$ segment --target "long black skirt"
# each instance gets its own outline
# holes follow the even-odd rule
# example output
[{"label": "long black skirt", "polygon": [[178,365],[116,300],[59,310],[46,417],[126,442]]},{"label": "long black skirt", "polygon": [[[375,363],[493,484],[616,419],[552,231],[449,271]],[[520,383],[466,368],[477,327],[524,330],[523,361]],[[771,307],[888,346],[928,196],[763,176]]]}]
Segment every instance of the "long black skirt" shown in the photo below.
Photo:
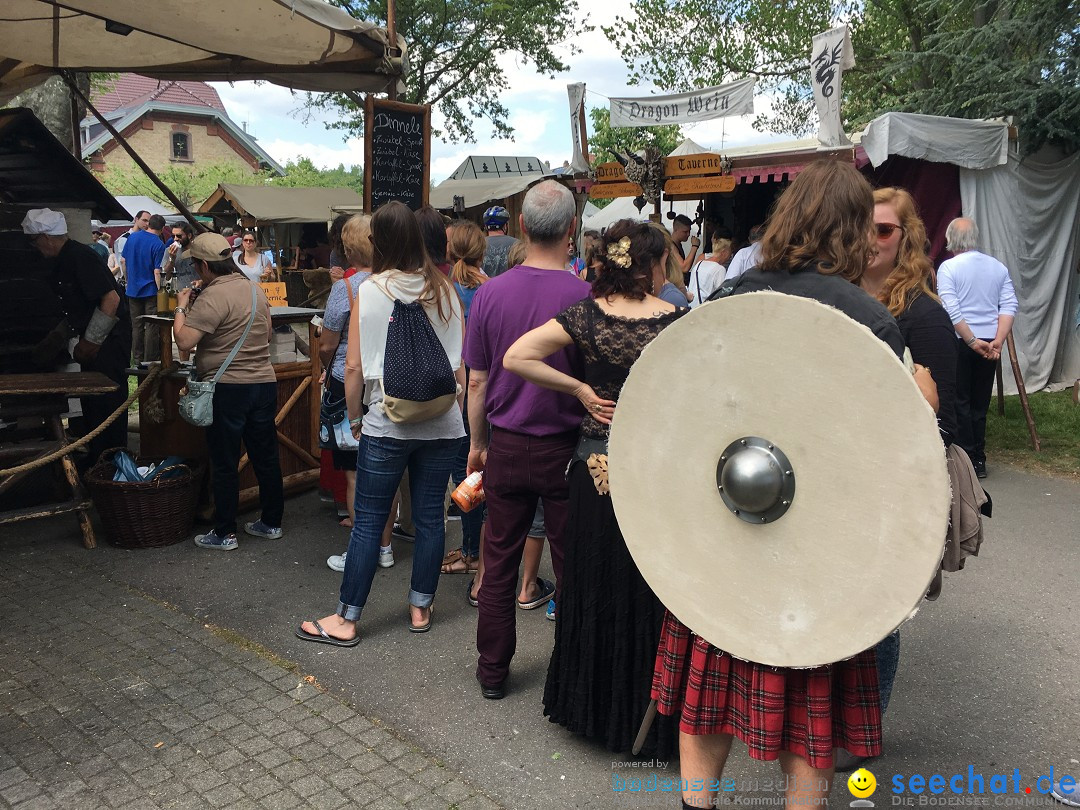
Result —
[{"label": "long black skirt", "polygon": [[[574,463],[569,478],[570,510],[554,644],[544,692],[545,715],[571,731],[599,741],[614,753],[630,751],[647,709],[664,608],[643,579],[627,549],[617,523],[610,497],[597,492],[585,463]],[[640,755],[667,759],[677,751],[677,721],[658,714]]]}]

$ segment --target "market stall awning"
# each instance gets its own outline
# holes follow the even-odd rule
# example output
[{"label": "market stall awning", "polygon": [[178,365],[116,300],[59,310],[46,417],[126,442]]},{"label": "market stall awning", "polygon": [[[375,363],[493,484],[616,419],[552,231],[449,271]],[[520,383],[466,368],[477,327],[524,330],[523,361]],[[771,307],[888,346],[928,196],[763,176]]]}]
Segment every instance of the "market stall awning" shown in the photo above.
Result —
[{"label": "market stall awning", "polygon": [[908,113],[890,112],[875,118],[861,134],[861,144],[873,166],[880,166],[891,154],[940,163],[950,163],[966,169],[987,169],[1006,164],[1008,159],[1009,126],[1004,120],[973,120]]},{"label": "market stall awning", "polygon": [[349,209],[362,210],[363,200],[357,192],[348,188],[304,188],[251,186],[232,184],[221,184],[217,189],[198,210],[199,214],[214,215],[233,211],[241,216],[250,217],[260,222],[286,224],[320,222],[327,222],[334,218],[334,209]]},{"label": "market stall awning", "polygon": [[385,30],[319,0],[201,0],[149,6],[142,0],[4,0],[0,26],[0,104],[63,69],[79,72],[133,72],[161,79],[196,79],[204,81],[264,80],[301,90],[383,92],[404,75],[407,63],[403,38],[391,43]]},{"label": "market stall awning", "polygon": [[129,218],[127,212],[88,169],[63,146],[30,110],[21,108],[0,110],[0,203],[26,208],[67,206],[88,209],[100,220]]},{"label": "market stall awning", "polygon": [[492,203],[496,204],[546,178],[541,174],[531,174],[479,180],[475,179],[456,180],[447,179],[430,191],[429,201],[431,206],[438,209],[453,209],[455,195],[463,197],[465,209]]}]

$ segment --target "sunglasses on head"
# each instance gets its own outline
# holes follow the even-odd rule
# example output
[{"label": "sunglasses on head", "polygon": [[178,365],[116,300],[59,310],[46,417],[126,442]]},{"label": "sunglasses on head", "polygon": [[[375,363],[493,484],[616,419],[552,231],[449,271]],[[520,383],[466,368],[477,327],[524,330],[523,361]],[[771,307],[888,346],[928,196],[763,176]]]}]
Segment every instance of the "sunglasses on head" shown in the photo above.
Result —
[{"label": "sunglasses on head", "polygon": [[903,231],[903,227],[899,225],[890,223],[875,223],[876,234],[879,240],[888,240],[893,234],[897,230]]}]

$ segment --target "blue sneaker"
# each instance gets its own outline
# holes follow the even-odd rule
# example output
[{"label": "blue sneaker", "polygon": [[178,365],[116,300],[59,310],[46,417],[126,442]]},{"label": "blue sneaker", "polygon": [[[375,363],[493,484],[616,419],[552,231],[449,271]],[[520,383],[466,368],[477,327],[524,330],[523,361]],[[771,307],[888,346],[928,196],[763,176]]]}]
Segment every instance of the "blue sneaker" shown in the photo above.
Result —
[{"label": "blue sneaker", "polygon": [[245,532],[249,535],[265,539],[279,539],[283,536],[283,532],[281,528],[267,526],[261,519],[254,522],[245,523]]},{"label": "blue sneaker", "polygon": [[547,620],[552,621],[556,621],[556,609],[555,600],[551,599],[548,604],[546,611],[546,616]]},{"label": "blue sneaker", "polygon": [[213,530],[205,534],[194,537],[194,542],[198,547],[207,549],[228,551],[238,549],[238,542],[235,534],[230,534],[223,537],[218,535]]}]

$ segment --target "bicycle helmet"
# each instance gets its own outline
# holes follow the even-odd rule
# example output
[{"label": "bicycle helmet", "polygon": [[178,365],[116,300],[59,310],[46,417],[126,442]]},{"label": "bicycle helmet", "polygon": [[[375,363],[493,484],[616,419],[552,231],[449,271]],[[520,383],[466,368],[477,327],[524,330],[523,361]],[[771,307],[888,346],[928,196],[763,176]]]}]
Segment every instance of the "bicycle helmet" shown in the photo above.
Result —
[{"label": "bicycle helmet", "polygon": [[484,226],[489,229],[494,228],[502,228],[506,225],[510,218],[508,211],[502,206],[492,206],[485,211],[483,217]]}]

